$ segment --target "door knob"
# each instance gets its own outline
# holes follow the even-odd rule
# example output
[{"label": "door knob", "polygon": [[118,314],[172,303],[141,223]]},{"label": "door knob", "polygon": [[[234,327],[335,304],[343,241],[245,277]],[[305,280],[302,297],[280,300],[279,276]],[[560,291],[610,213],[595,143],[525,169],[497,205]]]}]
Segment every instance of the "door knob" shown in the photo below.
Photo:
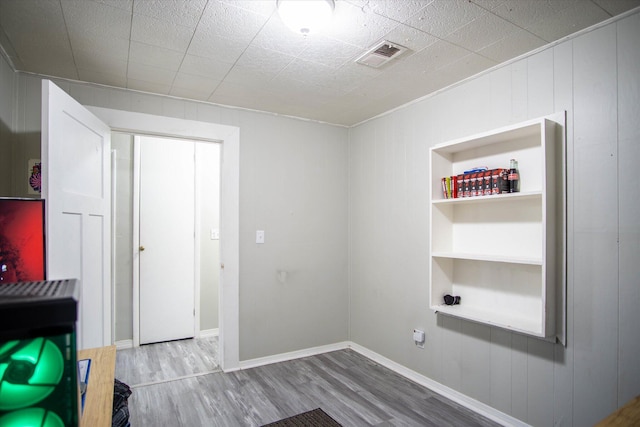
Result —
[{"label": "door knob", "polygon": [[139,249],[140,251],[144,251],[145,249],[145,247],[144,246],[140,246]]}]

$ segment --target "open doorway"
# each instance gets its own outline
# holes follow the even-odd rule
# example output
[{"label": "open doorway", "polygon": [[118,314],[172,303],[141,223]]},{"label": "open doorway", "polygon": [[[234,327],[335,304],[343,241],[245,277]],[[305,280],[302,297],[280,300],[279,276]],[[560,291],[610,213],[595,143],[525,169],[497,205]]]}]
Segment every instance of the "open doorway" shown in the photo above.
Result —
[{"label": "open doorway", "polygon": [[[239,369],[239,203],[240,197],[239,174],[240,152],[240,131],[238,127],[213,123],[96,107],[86,107],[113,130],[132,133],[141,133],[151,135],[159,135],[221,143],[221,198],[220,227],[220,283],[219,288],[219,347],[218,352],[221,370],[228,372]],[[113,311],[110,297],[105,303],[104,311]],[[112,343],[114,338],[110,332]],[[109,318],[114,317],[112,312]]]},{"label": "open doorway", "polygon": [[[220,143],[181,139],[141,136],[126,132],[112,132],[113,219],[114,241],[113,247],[115,295],[114,301],[115,341],[124,347],[153,342],[192,337],[218,336],[220,256]],[[176,215],[184,216],[179,222],[185,230],[181,240],[175,240],[176,227],[166,225]],[[190,258],[178,262],[172,256],[191,252]],[[176,161],[181,158],[184,164],[179,167],[183,172],[176,171]],[[172,213],[172,206],[179,202],[183,207]],[[189,194],[188,201],[178,202],[178,198]],[[170,319],[170,324],[162,326],[162,318]],[[173,331],[178,325],[177,319],[183,319],[179,330]],[[158,261],[164,255],[173,259]],[[177,245],[184,245],[178,251],[174,250]],[[162,301],[168,304],[162,309]],[[167,214],[163,223],[162,215]]]}]

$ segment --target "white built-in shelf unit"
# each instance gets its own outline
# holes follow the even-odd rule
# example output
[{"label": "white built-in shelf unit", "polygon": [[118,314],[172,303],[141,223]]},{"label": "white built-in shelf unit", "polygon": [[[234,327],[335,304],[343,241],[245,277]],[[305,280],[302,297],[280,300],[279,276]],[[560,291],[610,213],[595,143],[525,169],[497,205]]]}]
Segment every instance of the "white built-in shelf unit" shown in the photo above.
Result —
[{"label": "white built-in shelf unit", "polygon": [[[517,124],[437,145],[430,150],[430,308],[439,313],[495,326],[541,338],[564,342],[564,308],[558,306],[564,299],[565,221],[564,112],[554,115]],[[443,196],[441,179],[480,166],[491,168],[509,168],[510,159],[517,159],[520,178],[520,192],[516,193],[448,199]],[[444,305],[444,297],[448,294],[461,297],[460,305]]]}]

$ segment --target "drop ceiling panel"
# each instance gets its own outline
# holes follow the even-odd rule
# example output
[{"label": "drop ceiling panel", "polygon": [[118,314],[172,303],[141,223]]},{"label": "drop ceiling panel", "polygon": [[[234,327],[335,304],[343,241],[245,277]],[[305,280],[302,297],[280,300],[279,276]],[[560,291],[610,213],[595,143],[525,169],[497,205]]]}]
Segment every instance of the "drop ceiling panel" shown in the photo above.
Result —
[{"label": "drop ceiling panel", "polygon": [[339,69],[332,72],[321,74],[315,83],[323,87],[337,89],[343,92],[348,92],[360,85],[366,84],[376,77],[383,74],[380,70],[364,66],[354,63],[349,63]]},{"label": "drop ceiling panel", "polygon": [[319,36],[315,38],[313,43],[309,43],[305,49],[298,56],[298,58],[327,66],[333,69],[337,69],[346,64],[355,60],[362,52],[362,48],[336,40],[325,37]]},{"label": "drop ceiling panel", "polygon": [[449,64],[469,54],[471,51],[455,45],[443,40],[441,40],[424,49],[418,53],[404,60],[407,64],[402,66],[412,65],[411,69],[418,73],[428,73],[440,69]]},{"label": "drop ceiling panel", "polygon": [[365,49],[381,39],[386,34],[391,31],[399,25],[397,21],[375,14],[351,5],[345,2],[336,1],[335,13],[331,24],[323,33],[328,37],[333,38],[352,45],[358,46]]},{"label": "drop ceiling panel", "polygon": [[440,74],[446,75],[456,80],[452,83],[454,83],[476,74],[483,70],[490,68],[498,64],[496,62],[475,53],[472,53],[446,66],[442,69]]},{"label": "drop ceiling panel", "polygon": [[[117,37],[101,37],[93,34],[82,37],[71,37],[71,43],[73,54],[77,61],[79,56],[85,64],[87,61],[96,62],[103,62],[107,59],[112,59],[118,61],[129,61],[129,48],[130,40]],[[96,52],[101,52],[97,56]]]},{"label": "drop ceiling panel", "polygon": [[22,1],[0,1],[0,24],[16,52],[25,56],[34,50],[47,51],[53,49],[61,52],[70,48],[62,10],[58,2],[43,2],[35,0],[26,0]]},{"label": "drop ceiling panel", "polygon": [[172,87],[169,92],[169,95],[182,98],[200,101],[208,101],[209,94],[204,91],[197,89],[193,90],[184,88]]},{"label": "drop ceiling panel", "polygon": [[530,33],[529,31],[521,29],[512,34],[507,38],[502,39],[478,51],[478,53],[488,58],[500,63],[521,55],[545,45],[546,41]]},{"label": "drop ceiling panel", "polygon": [[404,0],[400,2],[396,0],[373,0],[368,2],[362,2],[362,8],[369,9],[374,13],[401,22],[405,21],[418,12],[431,2],[428,0]]},{"label": "drop ceiling panel", "polygon": [[[256,109],[349,125],[381,113],[503,62],[640,5],[639,0],[336,0],[332,23],[324,30],[306,37],[293,33],[284,26],[276,9],[276,0],[0,0],[0,44],[5,55],[17,70],[199,100]],[[383,39],[406,47],[410,50],[377,70],[355,63],[354,59]]]},{"label": "drop ceiling panel", "polygon": [[128,62],[108,54],[97,56],[90,51],[84,51],[76,50],[74,54],[74,58],[78,69],[91,70],[118,75],[124,77],[126,77]]},{"label": "drop ceiling panel", "polygon": [[232,64],[215,59],[191,55],[185,55],[181,65],[179,71],[184,73],[196,75],[218,80],[222,80],[232,68]]},{"label": "drop ceiling panel", "polygon": [[167,95],[170,92],[171,86],[167,84],[155,83],[151,81],[147,80],[142,80],[131,78],[127,78],[127,88],[130,89],[140,91]]},{"label": "drop ceiling panel", "polygon": [[131,28],[131,15],[128,11],[101,3],[93,1],[61,0],[61,4],[67,28],[71,37],[76,39],[80,39],[88,35],[96,37],[101,37],[107,40],[114,37],[125,39],[129,39]]},{"label": "drop ceiling panel", "polygon": [[269,86],[271,80],[277,76],[277,73],[273,72],[270,73],[262,71],[253,67],[249,68],[240,66],[234,66],[224,78],[225,82],[233,83],[235,85],[249,88],[262,89]]},{"label": "drop ceiling panel", "polygon": [[126,74],[126,70],[122,73],[111,73],[110,70],[106,69],[102,71],[94,69],[86,69],[78,66],[78,78],[83,81],[89,81],[105,85],[122,87],[126,87],[127,81]]},{"label": "drop ceiling panel", "polygon": [[192,90],[200,90],[205,93],[211,94],[220,83],[221,81],[200,76],[189,74],[181,73],[177,73],[173,82],[172,88],[180,88]]},{"label": "drop ceiling panel", "polygon": [[131,62],[168,70],[177,71],[181,64],[185,53],[161,47],[142,43],[131,40],[129,54],[129,61]]},{"label": "drop ceiling panel", "polygon": [[450,34],[446,39],[449,42],[472,51],[476,51],[508,37],[520,29],[519,27],[495,15],[487,13],[480,16],[463,27]]},{"label": "drop ceiling panel", "polygon": [[247,69],[253,69],[257,71],[261,71],[267,74],[277,74],[286,68],[295,58],[295,57],[278,52],[270,51],[271,50],[249,46],[237,61],[235,65]]},{"label": "drop ceiling panel", "polygon": [[118,8],[131,12],[133,7],[133,0],[86,0],[89,1],[93,1],[107,5],[111,6],[112,7]]},{"label": "drop ceiling panel", "polygon": [[136,0],[133,4],[133,13],[143,15],[178,25],[193,28],[197,25],[207,2],[206,0]]},{"label": "drop ceiling panel", "polygon": [[322,84],[310,83],[298,80],[292,80],[281,75],[272,78],[266,89],[271,92],[279,94],[286,93],[289,100],[298,100],[300,104],[308,105],[316,102],[321,99],[323,103],[329,101],[331,97],[339,96],[345,93],[343,90],[324,86]]},{"label": "drop ceiling panel", "polygon": [[305,84],[313,84],[317,82],[321,82],[324,77],[329,75],[334,72],[333,68],[319,63],[315,63],[300,59],[296,59],[291,62],[280,72],[278,77],[281,79],[290,80],[293,82],[301,82]]},{"label": "drop ceiling panel", "polygon": [[132,22],[131,40],[178,51],[186,51],[194,32],[192,28],[182,26],[142,15],[134,14]]},{"label": "drop ceiling panel", "polygon": [[635,0],[593,0],[595,4],[599,5],[602,8],[610,15],[613,16],[620,14],[637,6],[638,2]]},{"label": "drop ceiling panel", "polygon": [[276,9],[276,3],[272,0],[218,0],[222,3],[225,3],[235,7],[259,14],[266,16],[270,16]]},{"label": "drop ceiling panel", "polygon": [[50,76],[58,76],[64,78],[78,80],[78,73],[71,54],[68,49],[52,49],[48,50],[43,48],[34,48],[25,55],[20,56],[25,67],[34,72]]},{"label": "drop ceiling panel", "polygon": [[317,37],[321,37],[312,34],[306,37],[293,33],[285,27],[280,18],[277,14],[273,14],[268,20],[260,32],[256,36],[252,43],[255,46],[295,56],[299,55],[307,46],[310,43],[314,43]]},{"label": "drop ceiling panel", "polygon": [[229,39],[221,37],[217,37],[198,30],[195,34],[191,42],[187,51],[188,54],[203,57],[214,59],[231,64],[235,63],[240,56],[247,48],[246,44],[233,39]]},{"label": "drop ceiling panel", "polygon": [[407,21],[406,24],[410,26],[442,39],[446,38],[450,34],[463,27],[487,12],[486,10],[469,1],[435,0]]},{"label": "drop ceiling panel", "polygon": [[544,20],[535,22],[526,28],[543,39],[550,41],[559,39],[601,21],[609,18],[609,15],[599,7],[590,2],[579,2],[569,7],[561,10]]},{"label": "drop ceiling panel", "polygon": [[198,27],[198,32],[202,31],[211,37],[223,37],[227,39],[232,39],[247,44],[254,38],[267,21],[268,17],[242,8],[235,7],[230,3],[224,3],[212,1],[208,3]]},{"label": "drop ceiling panel", "polygon": [[274,111],[278,110],[275,106],[275,98],[273,94],[264,90],[253,88],[248,88],[244,86],[229,82],[223,81],[214,93],[209,99],[209,101],[225,105],[233,105],[246,108],[255,109],[261,109],[265,111]]},{"label": "drop ceiling panel", "polygon": [[[541,24],[551,19],[558,13],[577,2],[583,2],[580,0],[566,0],[551,2],[536,2],[525,0],[514,0],[516,1],[502,2],[491,10],[491,12],[525,29],[529,29],[539,36],[542,35],[535,30],[535,27],[540,27]],[[550,42],[551,39],[544,39]]]},{"label": "drop ceiling panel", "polygon": [[411,51],[402,55],[405,56],[412,54],[414,52],[418,52],[427,47],[433,44],[439,40],[438,38],[424,32],[408,26],[402,25],[397,27],[386,35],[385,35],[384,39],[403,46],[409,49]]},{"label": "drop ceiling panel", "polygon": [[158,68],[138,63],[130,62],[128,68],[127,78],[143,81],[144,80],[154,84],[171,85],[176,74],[176,72],[174,71]]}]

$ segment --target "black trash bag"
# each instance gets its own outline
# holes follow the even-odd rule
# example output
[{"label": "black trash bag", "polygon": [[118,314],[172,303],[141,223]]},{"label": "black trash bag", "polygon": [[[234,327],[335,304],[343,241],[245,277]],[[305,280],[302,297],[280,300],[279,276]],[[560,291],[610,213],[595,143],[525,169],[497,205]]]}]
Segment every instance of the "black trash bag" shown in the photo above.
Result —
[{"label": "black trash bag", "polygon": [[112,415],[112,427],[125,427],[129,426],[129,418],[128,399],[132,392],[128,385],[115,378],[114,385],[113,410]]}]

